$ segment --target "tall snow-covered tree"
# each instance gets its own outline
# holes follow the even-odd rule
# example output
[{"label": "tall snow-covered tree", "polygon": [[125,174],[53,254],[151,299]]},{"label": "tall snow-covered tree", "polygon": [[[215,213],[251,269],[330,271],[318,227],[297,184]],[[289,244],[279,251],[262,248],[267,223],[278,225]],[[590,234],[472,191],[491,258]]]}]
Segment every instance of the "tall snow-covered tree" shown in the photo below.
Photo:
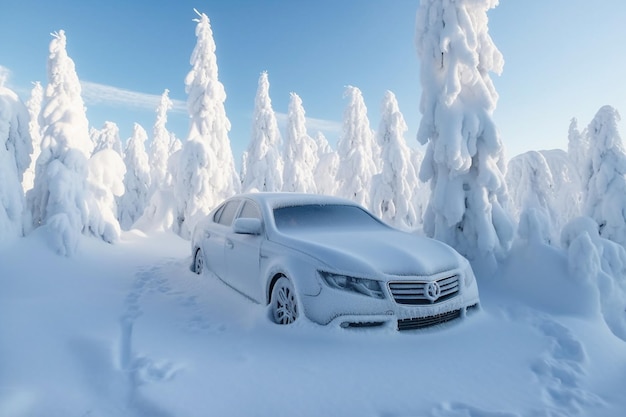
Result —
[{"label": "tall snow-covered tree", "polygon": [[43,96],[43,88],[40,82],[35,82],[31,91],[30,99],[27,100],[26,105],[30,118],[28,126],[32,141],[33,151],[31,157],[31,161],[30,165],[24,174],[24,176],[22,184],[25,191],[32,189],[34,184],[35,171],[36,161],[41,151],[41,129],[39,123],[39,115],[41,111]]},{"label": "tall snow-covered tree", "polygon": [[492,117],[499,96],[488,74],[492,72],[501,73],[504,59],[489,35],[487,11],[497,5],[497,0],[422,0],[417,13],[416,42],[421,68],[421,83],[423,91],[420,106],[422,117],[418,132],[418,142],[428,145],[420,173],[421,180],[430,182],[432,193],[424,221],[424,232],[449,244],[471,259],[482,260],[489,266],[495,266],[496,255],[506,252],[513,237],[513,225],[505,210],[508,197],[504,176],[505,166],[503,147]]},{"label": "tall snow-covered tree", "polygon": [[28,229],[24,195],[22,184],[23,176],[30,164],[30,156],[32,152],[32,140],[29,130],[29,115],[26,107],[14,92],[4,86],[0,79],[0,244],[8,242],[10,238],[22,236]]},{"label": "tall snow-covered tree", "polygon": [[151,186],[150,195],[160,188],[168,186],[168,161],[170,154],[171,135],[166,126],[168,117],[167,116],[168,111],[174,106],[169,96],[169,90],[166,89],[163,93],[156,111],[156,118],[153,130],[153,137],[149,151]]},{"label": "tall snow-covered tree", "polygon": [[94,144],[93,155],[104,149],[112,149],[120,155],[122,155],[122,145],[120,137],[119,129],[116,123],[109,121],[105,121],[101,130],[92,130],[90,135]]},{"label": "tall snow-covered tree", "polygon": [[626,154],[618,130],[617,123],[620,119],[617,110],[610,106],[603,106],[597,113],[587,128],[588,135],[590,166],[590,175],[582,180],[586,187],[585,214],[595,220],[599,226],[600,236],[626,247]]},{"label": "tall snow-covered tree", "polygon": [[226,95],[224,87],[218,79],[218,69],[215,51],[216,47],[208,17],[196,11],[198,15],[196,30],[197,42],[190,60],[192,68],[185,78],[188,106],[190,117],[190,131],[181,151],[175,190],[177,205],[177,220],[175,226],[177,232],[184,237],[188,237],[198,221],[220,202],[238,192],[240,188],[240,182],[236,171],[228,134],[231,126],[226,114],[224,106]]},{"label": "tall snow-covered tree", "polygon": [[125,191],[118,201],[118,216],[122,230],[129,230],[142,214],[148,202],[150,186],[151,186],[149,158],[145,147],[145,143],[147,139],[147,134],[144,128],[135,122],[132,136],[128,139],[124,154],[124,161],[126,168],[126,173],[124,177],[124,185]]},{"label": "tall snow-covered tree", "polygon": [[93,144],[89,137],[88,123],[81,94],[81,88],[73,60],[68,55],[66,49],[66,39],[64,31],[58,31],[50,42],[48,65],[48,83],[46,87],[39,121],[42,128],[41,153],[37,161],[34,187],[27,195],[27,203],[33,214],[33,223],[34,227],[45,226],[52,246],[60,254],[71,255],[76,251],[80,233],[98,233],[102,219],[97,212],[90,212],[90,206],[96,204],[87,184],[88,168],[87,159],[92,154]]},{"label": "tall snow-covered tree", "polygon": [[283,187],[283,162],[280,151],[282,141],[275,113],[272,107],[269,92],[269,82],[267,72],[263,72],[259,78],[255,102],[251,140],[243,157],[242,166],[242,190],[247,191],[281,191]]},{"label": "tall snow-covered tree", "polygon": [[314,177],[315,173],[315,169],[319,161],[319,157],[317,153],[317,146],[315,142],[307,133],[305,113],[301,98],[296,93],[291,93],[288,111],[287,130],[284,151],[284,160],[285,162],[283,180],[283,190],[289,192],[298,192],[313,193],[317,192],[316,182]]},{"label": "tall snow-covered tree", "polygon": [[348,104],[344,113],[343,128],[343,134],[338,143],[338,151],[340,163],[337,175],[338,187],[338,194],[342,197],[352,200],[366,207],[370,207],[370,194],[372,179],[378,172],[374,156],[379,153],[367,115],[367,111],[361,91],[357,87],[347,86],[344,96],[348,98]]},{"label": "tall snow-covered tree", "polygon": [[323,133],[318,132],[314,139],[316,143],[318,156],[318,163],[315,168],[314,175],[318,193],[328,195],[335,195],[337,191],[337,182],[336,178],[339,167],[339,155],[330,145]]},{"label": "tall snow-covered tree", "polygon": [[415,228],[418,224],[418,217],[413,202],[413,194],[419,186],[417,177],[411,161],[411,152],[405,141],[404,136],[408,128],[398,105],[396,97],[391,91],[386,91],[381,108],[381,118],[378,130],[376,134],[377,143],[381,148],[382,172],[374,177],[372,185],[371,200],[371,210],[384,221],[399,228],[410,230]]}]

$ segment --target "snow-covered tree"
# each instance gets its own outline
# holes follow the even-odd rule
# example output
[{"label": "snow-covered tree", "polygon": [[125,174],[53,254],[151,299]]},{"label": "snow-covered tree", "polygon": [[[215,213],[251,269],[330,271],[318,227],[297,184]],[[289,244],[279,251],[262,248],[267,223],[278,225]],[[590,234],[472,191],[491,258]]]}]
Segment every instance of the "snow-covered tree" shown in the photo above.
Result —
[{"label": "snow-covered tree", "polygon": [[25,208],[24,192],[21,184],[24,173],[30,165],[30,156],[32,152],[32,140],[29,130],[29,115],[26,107],[14,92],[4,86],[0,79],[0,244],[7,242],[10,238],[24,235],[27,218]]},{"label": "snow-covered tree", "polygon": [[35,82],[30,97],[26,103],[30,119],[28,126],[32,141],[33,151],[31,157],[31,161],[30,165],[24,174],[24,176],[22,184],[25,191],[32,189],[34,184],[35,171],[36,161],[41,151],[41,129],[39,123],[39,115],[41,111],[43,96],[43,88],[40,82]]},{"label": "snow-covered tree", "polygon": [[247,191],[281,191],[283,187],[283,162],[280,152],[280,148],[282,140],[279,131],[275,113],[272,108],[269,92],[269,82],[267,72],[263,72],[259,78],[254,110],[252,133],[251,139],[242,161],[242,190]]},{"label": "snow-covered tree", "polygon": [[316,142],[307,134],[305,114],[301,98],[296,93],[291,93],[288,111],[287,130],[284,151],[284,160],[285,162],[283,180],[283,190],[289,192],[298,192],[313,193],[317,192],[315,180],[315,169],[319,162]]},{"label": "snow-covered tree", "polygon": [[413,194],[419,186],[411,160],[411,152],[405,141],[404,136],[408,128],[398,105],[396,97],[391,91],[386,91],[382,104],[380,125],[376,135],[377,141],[381,148],[382,166],[382,172],[374,177],[372,185],[371,200],[371,210],[384,221],[399,228],[409,230],[414,229],[418,223],[418,218],[413,203]]},{"label": "snow-covered tree", "polygon": [[337,191],[337,182],[336,178],[339,167],[339,155],[330,145],[325,136],[319,131],[314,138],[317,147],[318,159],[318,163],[315,168],[314,175],[318,193],[328,195],[335,195]]},{"label": "snow-covered tree", "polygon": [[340,163],[337,175],[338,187],[338,194],[342,197],[352,200],[366,207],[370,207],[370,194],[372,179],[378,172],[375,160],[375,155],[379,154],[374,138],[374,134],[371,130],[366,108],[361,91],[357,87],[347,86],[344,96],[348,98],[348,104],[344,113],[343,128],[343,134],[338,143],[338,151]]},{"label": "snow-covered tree", "polygon": [[174,106],[169,96],[169,90],[166,89],[163,93],[156,111],[156,118],[153,130],[153,138],[150,147],[149,155],[150,165],[151,189],[150,194],[152,195],[155,191],[168,185],[168,159],[171,154],[170,150],[171,144],[171,134],[166,127],[167,121],[167,112]]},{"label": "snow-covered tree", "polygon": [[35,227],[46,226],[51,244],[59,254],[71,255],[77,249],[79,235],[99,228],[89,229],[90,222],[101,223],[97,213],[90,213],[89,208],[93,200],[87,185],[88,166],[86,161],[93,151],[93,144],[89,137],[88,123],[81,94],[81,88],[73,60],[67,54],[65,33],[61,31],[54,35],[49,47],[48,72],[48,83],[46,87],[39,121],[42,128],[41,153],[37,161],[34,187],[27,195],[27,203],[33,214],[33,223]]},{"label": "snow-covered tree", "polygon": [[568,131],[568,155],[573,164],[577,167],[577,173],[580,178],[589,178],[591,174],[590,159],[588,155],[589,151],[589,145],[586,131],[581,133],[578,128],[578,122],[576,118],[571,118],[570,125]]},{"label": "snow-covered tree", "polygon": [[411,162],[414,170],[414,174],[417,179],[417,187],[413,193],[413,207],[415,208],[419,226],[423,226],[423,218],[430,199],[430,190],[428,186],[419,179],[419,172],[424,158],[424,154],[421,150],[413,148],[409,148],[411,152]]},{"label": "snow-covered tree", "polygon": [[122,145],[120,137],[119,129],[116,123],[109,121],[105,121],[101,130],[91,129],[90,136],[94,144],[93,154],[94,154],[104,149],[112,149],[120,155],[122,155]]},{"label": "snow-covered tree", "polygon": [[487,11],[497,5],[497,0],[422,0],[417,14],[416,41],[421,67],[421,83],[423,90],[420,106],[422,117],[418,133],[419,142],[428,145],[420,173],[421,180],[430,182],[432,193],[424,220],[425,233],[449,244],[471,259],[484,260],[487,266],[494,267],[496,256],[507,251],[513,236],[513,226],[504,208],[508,199],[504,173],[505,167],[503,147],[492,117],[499,96],[489,76],[490,72],[501,73],[504,59],[489,35]]},{"label": "snow-covered tree", "polygon": [[[542,243],[551,243],[554,239],[552,227],[556,222],[557,215],[554,209],[554,192],[555,188],[551,170],[545,158],[540,152],[530,151],[515,157],[509,162],[506,177],[512,203],[511,211],[512,217],[519,222],[521,217],[525,217],[518,231],[523,238],[541,235]],[[531,213],[532,209],[532,219],[528,217]],[[532,221],[535,217],[539,221]]]},{"label": "snow-covered tree", "polygon": [[103,148],[92,155],[88,162],[88,188],[93,198],[88,199],[89,205],[89,215],[88,228],[89,232],[109,243],[114,243],[118,241],[121,233],[118,217],[117,199],[124,195],[124,178],[126,170],[123,159],[118,152],[110,148]]},{"label": "snow-covered tree", "polygon": [[190,60],[192,67],[185,80],[190,121],[190,132],[181,152],[179,168],[176,180],[175,195],[177,203],[177,215],[176,230],[182,237],[188,237],[198,221],[220,202],[239,191],[240,183],[236,170],[228,136],[231,125],[226,116],[224,105],[226,97],[224,87],[218,79],[218,69],[215,51],[216,47],[208,17],[196,11],[198,15],[196,30],[197,42]]},{"label": "snow-covered tree", "polygon": [[147,134],[141,125],[134,123],[133,135],[128,139],[124,154],[124,161],[126,168],[126,173],[124,177],[124,185],[125,191],[118,201],[118,216],[122,230],[129,230],[135,222],[142,214],[148,202],[150,186],[151,185],[149,160],[145,145],[147,138]]},{"label": "snow-covered tree", "polygon": [[588,135],[590,166],[590,175],[582,180],[586,187],[586,199],[584,207],[585,214],[595,220],[599,226],[600,236],[626,246],[626,154],[617,127],[617,123],[620,119],[618,112],[612,106],[603,106],[597,113],[587,129]]}]

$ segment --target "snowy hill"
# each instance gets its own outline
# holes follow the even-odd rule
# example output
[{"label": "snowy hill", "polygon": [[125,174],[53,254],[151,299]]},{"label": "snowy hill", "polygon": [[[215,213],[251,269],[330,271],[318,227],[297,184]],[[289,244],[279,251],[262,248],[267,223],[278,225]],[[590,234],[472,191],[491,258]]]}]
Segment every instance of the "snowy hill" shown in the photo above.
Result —
[{"label": "snowy hill", "polygon": [[459,322],[420,331],[399,332],[388,329],[351,330],[319,326],[303,320],[291,327],[272,324],[264,307],[252,303],[207,273],[199,277],[190,271],[189,243],[170,233],[123,232],[119,244],[111,245],[84,237],[74,258],[59,257],[48,247],[43,232],[37,231],[0,251],[0,417],[43,416],[290,416],[470,416],[475,417],[530,416],[623,416],[626,409],[626,343],[612,334],[598,309],[591,283],[572,281],[565,252],[539,244],[518,246],[494,277],[478,276],[483,310]]}]

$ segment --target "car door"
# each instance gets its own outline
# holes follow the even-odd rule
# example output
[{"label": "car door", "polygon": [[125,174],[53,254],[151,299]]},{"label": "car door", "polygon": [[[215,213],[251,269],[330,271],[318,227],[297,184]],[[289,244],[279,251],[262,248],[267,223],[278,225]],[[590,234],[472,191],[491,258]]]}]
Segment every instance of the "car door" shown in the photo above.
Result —
[{"label": "car door", "polygon": [[241,203],[241,199],[234,199],[226,202],[221,208],[217,210],[214,216],[212,227],[208,230],[204,240],[204,246],[205,256],[207,260],[207,267],[223,280],[229,283],[229,278],[227,274],[227,269],[225,255],[225,244],[227,235],[231,232],[232,223],[239,209]]},{"label": "car door", "polygon": [[[261,302],[264,298],[264,294],[260,274],[260,249],[265,235],[240,234],[234,233],[232,227],[225,240],[225,256],[227,267],[227,274],[230,280],[229,283],[238,290],[256,301]],[[245,200],[237,218],[257,218],[262,221],[261,213],[256,203],[250,200]]]}]

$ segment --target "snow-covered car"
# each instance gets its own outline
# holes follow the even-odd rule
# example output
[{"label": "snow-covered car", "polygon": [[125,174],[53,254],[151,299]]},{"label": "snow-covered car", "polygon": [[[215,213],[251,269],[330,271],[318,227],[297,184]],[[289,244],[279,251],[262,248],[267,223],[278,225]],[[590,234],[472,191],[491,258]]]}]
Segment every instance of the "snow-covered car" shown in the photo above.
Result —
[{"label": "snow-covered car", "polygon": [[269,305],[270,315],[277,324],[290,324],[302,315],[321,325],[336,324],[342,327],[356,327],[390,325],[400,330],[420,328],[445,322],[465,316],[467,311],[479,306],[479,291],[470,263],[453,249],[442,242],[397,230],[385,224],[359,205],[347,200],[328,196],[291,193],[253,193],[234,196],[223,203],[197,224],[192,237],[192,270],[198,274],[208,270],[234,289],[262,305]]}]

